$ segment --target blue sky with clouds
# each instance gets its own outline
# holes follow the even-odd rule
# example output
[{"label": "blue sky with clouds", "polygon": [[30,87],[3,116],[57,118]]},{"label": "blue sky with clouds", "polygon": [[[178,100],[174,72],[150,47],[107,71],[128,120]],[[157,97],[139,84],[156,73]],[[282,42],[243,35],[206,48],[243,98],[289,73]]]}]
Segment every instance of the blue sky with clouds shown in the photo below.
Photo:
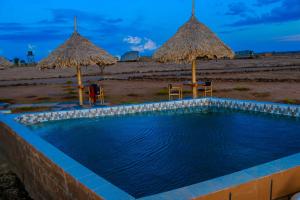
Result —
[{"label": "blue sky with clouds", "polygon": [[[26,52],[29,46],[34,49],[37,59],[43,58],[69,37],[73,30],[73,18],[75,14],[78,18],[78,29],[81,34],[114,55],[120,55],[127,50],[137,50],[146,55],[151,55],[153,51],[173,35],[180,26],[188,20],[191,14],[191,0],[87,0],[83,1],[75,0],[0,0],[0,55],[10,58],[17,57],[25,58]],[[300,0],[247,0],[196,0],[196,12],[198,19],[209,27],[226,43],[234,50],[252,49],[258,52],[269,51],[287,51],[300,50]]]}]

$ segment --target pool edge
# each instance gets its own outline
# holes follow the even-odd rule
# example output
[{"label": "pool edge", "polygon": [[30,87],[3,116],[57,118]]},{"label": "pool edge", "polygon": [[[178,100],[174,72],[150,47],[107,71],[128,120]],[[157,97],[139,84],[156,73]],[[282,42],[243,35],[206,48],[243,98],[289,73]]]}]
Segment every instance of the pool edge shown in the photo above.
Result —
[{"label": "pool edge", "polygon": [[[72,177],[84,187],[99,196],[100,199],[103,195],[105,199],[131,199],[136,199],[109,182],[95,174],[45,141],[37,136],[32,135],[25,125],[21,124],[14,119],[22,115],[8,115],[0,114],[0,120],[10,128],[13,132],[24,140],[30,145],[41,153],[48,159],[51,161]],[[137,200],[146,200],[167,199],[182,200],[198,198],[214,192],[223,190],[243,184],[274,174],[300,166],[300,153],[247,169],[217,178],[192,185],[169,191],[146,197],[140,198]],[[220,102],[231,102],[245,104],[274,105],[275,108],[280,107],[291,108],[289,107],[297,108],[299,113],[299,106],[294,106],[268,102],[262,102],[243,100],[212,98],[203,98],[202,100],[207,101],[207,103],[211,103],[211,101]],[[92,186],[98,181],[101,181],[98,183],[104,183],[103,187]],[[238,104],[231,104],[232,108],[238,107]],[[60,159],[56,158],[57,154],[52,152],[60,153],[59,154]],[[141,105],[153,105],[153,102],[148,104],[138,104]],[[161,104],[167,102],[159,102],[154,104]],[[183,101],[171,101],[174,102],[180,103]],[[123,107],[121,106],[115,106],[114,108],[119,107]],[[186,101],[194,101],[192,100],[183,100]],[[51,152],[49,148],[53,148]],[[94,179],[93,182],[89,180]]]}]

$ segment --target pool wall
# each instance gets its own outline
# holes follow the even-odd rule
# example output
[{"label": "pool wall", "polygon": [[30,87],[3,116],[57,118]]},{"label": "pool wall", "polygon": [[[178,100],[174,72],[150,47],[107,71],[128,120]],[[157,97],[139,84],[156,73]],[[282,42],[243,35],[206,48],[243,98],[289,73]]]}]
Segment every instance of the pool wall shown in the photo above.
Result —
[{"label": "pool wall", "polygon": [[24,184],[32,199],[45,200],[101,200],[105,199],[120,200],[132,200],[134,198],[92,172],[40,138],[31,133],[27,128],[15,122],[13,115],[6,115],[0,114],[0,150],[3,155],[9,162],[13,168],[13,170],[18,176]]},{"label": "pool wall", "polygon": [[230,195],[232,200],[236,199],[239,200],[286,200],[296,193],[300,191],[300,167],[296,167],[288,170],[283,171],[267,176],[239,185],[229,188],[224,189],[195,199],[196,200],[228,200]]},{"label": "pool wall", "polygon": [[1,150],[9,160],[15,171],[24,183],[32,198],[37,199],[102,199],[90,190],[84,188],[84,186],[78,183],[50,160],[44,156],[18,136],[8,127],[2,123],[0,126],[1,130],[0,138],[1,142]]},{"label": "pool wall", "polygon": [[[300,107],[296,106],[264,102],[232,100],[230,99],[202,98],[204,99],[176,101],[112,107],[69,111],[49,112],[15,115],[6,115],[0,114],[0,148],[15,168],[17,174],[25,184],[27,189],[34,199],[82,199],[133,200],[134,198],[107,181],[95,174],[42,139],[31,132],[24,124],[33,124],[46,121],[80,118],[107,116],[143,112],[166,110],[188,107],[203,106],[210,106],[283,115],[300,118]],[[206,200],[210,199],[215,200],[229,199],[230,194],[233,199],[270,200],[271,191],[270,186],[272,181],[272,200],[276,198],[300,191],[300,157],[300,153],[288,157],[228,175],[189,186],[170,191],[147,197],[141,198],[139,200],[182,200],[193,199]]]},{"label": "pool wall", "polygon": [[17,120],[24,124],[35,124],[48,121],[53,121],[70,119],[85,118],[91,118],[108,116],[123,115],[146,112],[157,111],[174,110],[182,108],[196,107],[211,106],[219,108],[225,108],[248,111],[255,112],[268,113],[276,115],[282,115],[294,117],[300,117],[300,107],[298,106],[282,104],[267,102],[245,101],[241,100],[225,99],[215,98],[202,98],[200,99],[196,99],[176,101],[163,102],[132,105],[118,106],[102,108],[86,109],[67,111],[47,112],[31,114],[25,114],[18,117],[17,116]]}]

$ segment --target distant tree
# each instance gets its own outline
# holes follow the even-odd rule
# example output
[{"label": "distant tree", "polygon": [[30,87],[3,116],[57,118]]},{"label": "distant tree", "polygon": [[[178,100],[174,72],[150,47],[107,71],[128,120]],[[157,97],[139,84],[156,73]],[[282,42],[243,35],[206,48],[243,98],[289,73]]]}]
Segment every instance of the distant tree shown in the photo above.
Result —
[{"label": "distant tree", "polygon": [[27,65],[26,61],[24,60],[20,60],[20,64],[23,66]]},{"label": "distant tree", "polygon": [[19,66],[20,64],[20,59],[16,57],[16,58],[13,59],[13,61],[14,65]]}]

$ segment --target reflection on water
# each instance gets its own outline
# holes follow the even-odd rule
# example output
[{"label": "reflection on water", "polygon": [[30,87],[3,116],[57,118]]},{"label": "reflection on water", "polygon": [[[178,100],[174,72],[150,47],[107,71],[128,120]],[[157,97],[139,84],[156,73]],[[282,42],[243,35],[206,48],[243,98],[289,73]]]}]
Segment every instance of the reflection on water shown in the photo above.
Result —
[{"label": "reflection on water", "polygon": [[188,110],[182,110],[178,112],[163,112],[92,119],[82,119],[47,123],[30,127],[34,132],[64,152],[96,173],[137,198],[170,190],[189,185],[224,175],[296,153],[300,151],[300,121],[295,119],[268,115],[224,110],[208,110],[194,109],[194,111]]}]

